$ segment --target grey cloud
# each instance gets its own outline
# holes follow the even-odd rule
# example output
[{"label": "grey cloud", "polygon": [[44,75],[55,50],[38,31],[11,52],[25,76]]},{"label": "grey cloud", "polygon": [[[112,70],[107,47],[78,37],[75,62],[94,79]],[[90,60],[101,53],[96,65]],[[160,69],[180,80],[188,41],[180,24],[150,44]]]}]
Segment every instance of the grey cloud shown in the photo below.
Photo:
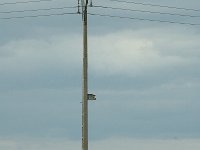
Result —
[{"label": "grey cloud", "polygon": [[79,46],[75,47],[69,46],[75,41],[79,39],[75,36],[73,40],[66,39],[65,43],[65,37],[59,38],[52,38],[44,40],[41,39],[37,40],[20,40],[15,42],[11,42],[1,47],[1,53],[8,56],[2,56],[1,63],[1,72],[2,70],[1,78],[3,83],[2,89],[11,86],[20,87],[25,85],[25,87],[34,85],[38,84],[40,87],[42,84],[47,87],[52,85],[53,86],[63,86],[68,84],[72,85],[77,83],[73,81],[73,77],[78,78],[74,81],[78,81],[81,77],[77,74],[80,74],[79,67],[80,69],[81,63],[80,54],[78,54],[80,50]]},{"label": "grey cloud", "polygon": [[[199,65],[199,33],[198,27],[174,25],[128,20],[105,18],[89,17],[89,91],[97,94],[97,101],[89,104],[90,114],[90,133],[91,139],[103,139],[114,136],[137,137],[156,137],[160,138],[167,137],[189,137],[194,138],[199,137],[199,122],[198,118],[199,110],[199,70],[197,69]],[[13,20],[2,22],[1,38],[0,51],[0,82],[0,100],[1,104],[0,115],[2,122],[0,126],[0,130],[3,137],[67,137],[71,139],[80,139],[81,135],[81,90],[82,46],[81,15],[77,19],[73,16],[55,17],[31,19]],[[185,6],[197,5],[197,2],[180,2]],[[181,1],[167,1],[162,3],[171,5]],[[70,0],[70,5],[75,3]],[[97,3],[102,5],[102,1]],[[161,3],[157,1],[151,1],[157,3]]]},{"label": "grey cloud", "polygon": [[[59,89],[55,90],[49,89],[40,89],[36,90],[31,90],[13,91],[1,93],[1,113],[0,117],[2,121],[1,128],[0,128],[2,136],[24,137],[24,136],[31,137],[58,137],[62,136],[64,137],[68,136],[71,138],[78,138],[80,135],[79,125],[80,123],[80,117],[81,103],[80,105],[81,98],[80,93],[78,96],[77,92],[69,89]],[[81,94],[80,89],[78,90]]]},{"label": "grey cloud", "polygon": [[[173,150],[185,150],[189,149],[194,150],[198,150],[200,146],[199,145],[199,139],[170,139],[172,140],[166,139],[160,139],[162,140],[154,139],[135,139],[119,137],[114,137],[108,139],[97,141],[93,141],[89,143],[89,148],[99,150],[103,148],[103,149],[108,150],[120,150],[125,148],[128,150],[130,150],[134,148],[144,150],[150,149],[151,150],[157,150],[161,149],[166,150],[170,149]],[[60,139],[44,139],[46,138],[40,139],[18,139],[18,140],[8,138],[10,139],[1,139],[0,143],[0,148],[2,148],[6,150],[24,150],[28,149],[32,150],[36,149],[41,150],[55,150],[59,148],[60,149],[79,149],[81,146],[81,141],[74,141],[62,138]]]}]

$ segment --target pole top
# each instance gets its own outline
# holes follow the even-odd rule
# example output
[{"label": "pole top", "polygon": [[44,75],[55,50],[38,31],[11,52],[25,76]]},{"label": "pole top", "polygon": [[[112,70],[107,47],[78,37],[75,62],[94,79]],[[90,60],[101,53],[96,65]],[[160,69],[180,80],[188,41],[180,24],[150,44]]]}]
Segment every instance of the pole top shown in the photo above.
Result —
[{"label": "pole top", "polygon": [[83,8],[84,7],[88,5],[88,0],[83,0],[81,1],[82,3]]}]

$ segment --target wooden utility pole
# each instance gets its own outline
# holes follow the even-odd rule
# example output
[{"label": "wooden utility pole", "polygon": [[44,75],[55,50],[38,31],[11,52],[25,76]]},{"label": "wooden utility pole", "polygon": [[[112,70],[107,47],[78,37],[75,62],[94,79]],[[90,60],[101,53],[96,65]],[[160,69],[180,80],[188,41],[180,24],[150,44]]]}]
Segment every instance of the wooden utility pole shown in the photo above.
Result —
[{"label": "wooden utility pole", "polygon": [[83,77],[82,101],[82,150],[88,150],[88,57],[87,34],[87,14],[88,0],[82,0],[81,2],[82,7],[82,11],[83,29]]},{"label": "wooden utility pole", "polygon": [[[88,94],[88,48],[87,31],[87,15],[88,0],[82,0],[81,3],[82,8],[82,12],[83,30],[83,74],[82,97],[82,150],[88,150],[88,100],[96,100],[96,95],[92,94]],[[92,5],[92,0],[91,3]]]}]

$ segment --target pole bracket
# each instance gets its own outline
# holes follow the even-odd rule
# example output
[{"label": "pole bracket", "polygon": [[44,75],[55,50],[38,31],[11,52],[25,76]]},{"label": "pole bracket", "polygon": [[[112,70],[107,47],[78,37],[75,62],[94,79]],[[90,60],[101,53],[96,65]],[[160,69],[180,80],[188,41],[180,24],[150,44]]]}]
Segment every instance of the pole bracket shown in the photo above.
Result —
[{"label": "pole bracket", "polygon": [[96,100],[96,95],[92,94],[88,94],[88,100]]}]

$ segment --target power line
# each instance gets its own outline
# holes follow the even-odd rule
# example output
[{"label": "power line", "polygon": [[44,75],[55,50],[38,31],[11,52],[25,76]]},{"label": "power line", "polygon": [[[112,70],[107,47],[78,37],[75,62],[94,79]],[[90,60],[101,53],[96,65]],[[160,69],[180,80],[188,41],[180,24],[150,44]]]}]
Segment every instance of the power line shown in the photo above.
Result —
[{"label": "power line", "polygon": [[103,6],[100,5],[98,6],[93,5],[92,7],[94,7],[106,9],[120,10],[125,11],[131,11],[135,12],[150,13],[154,14],[169,15],[174,16],[189,17],[200,17],[200,16],[196,16],[184,14],[172,13],[166,13],[168,12],[164,13],[166,12],[151,11],[145,10],[133,9],[123,8],[117,7]]},{"label": "power line", "polygon": [[47,14],[35,15],[21,16],[8,17],[0,18],[2,20],[16,19],[31,18],[43,17],[56,16],[70,15],[74,15],[79,13],[73,13],[65,12],[67,13],[63,13],[51,14]]},{"label": "power line", "polygon": [[134,17],[120,16],[115,15],[101,14],[91,13],[87,13],[92,16],[108,17],[112,18],[127,19],[134,20],[147,21],[156,22],[165,23],[178,24],[185,25],[200,26],[200,24],[186,22],[182,22],[168,21],[162,20],[150,19],[138,18]]},{"label": "power line", "polygon": [[[200,17],[200,16],[196,16],[184,14],[172,13],[159,12],[153,11],[142,10],[136,9],[130,9],[117,7],[103,6],[100,5],[96,6],[98,5],[94,5],[90,8],[94,7],[96,8],[111,9],[115,10],[130,11],[136,12],[149,13],[157,14],[166,15],[178,16],[187,17]],[[0,12],[0,14],[14,13],[29,12],[41,11],[56,10],[68,9],[73,8],[71,9],[79,7],[77,6],[70,6],[68,7],[57,7],[47,8],[35,9],[19,10],[6,11]]]},{"label": "power line", "polygon": [[169,6],[165,5],[161,5],[148,3],[135,2],[131,1],[119,0],[109,0],[112,1],[118,2],[129,3],[130,4],[131,3],[139,5],[149,6],[156,7],[161,7],[165,8],[176,9],[190,11],[200,11],[200,9],[187,8],[181,7]]},{"label": "power line", "polygon": [[31,3],[44,2],[48,2],[53,0],[32,0],[30,1],[22,1],[14,2],[10,2],[0,3],[0,5],[9,5],[20,4]]},{"label": "power line", "polygon": [[[113,18],[126,19],[134,20],[147,21],[156,22],[165,23],[178,24],[185,25],[200,26],[200,24],[191,23],[187,22],[182,22],[168,21],[162,20],[150,19],[138,18],[134,17],[120,16],[115,15],[101,14],[92,13],[88,13],[88,15],[94,16],[107,17]],[[22,16],[6,17],[0,18],[0,20],[5,20],[16,19],[31,18],[45,17],[56,16],[70,15],[74,15],[81,14],[76,12],[77,13],[64,13],[50,14],[34,15]]]},{"label": "power line", "polygon": [[[147,21],[156,22],[165,23],[178,24],[187,25],[200,26],[200,24],[194,23],[184,22],[168,21],[163,20],[149,19],[133,17],[123,16],[112,15],[106,14],[92,13],[88,13],[88,15],[94,16],[107,17],[114,18],[125,19],[136,20]],[[58,13],[46,14],[34,15],[20,16],[8,17],[4,17],[0,18],[0,20],[18,19],[29,18],[45,17],[54,16],[73,15],[76,14],[80,14],[82,13],[67,12],[65,13]],[[47,10],[60,9],[71,8],[75,8],[78,6],[72,6],[70,7],[63,7],[47,8],[38,9],[28,10],[21,10],[5,12],[0,12],[1,13],[6,13],[19,12],[34,11]],[[118,8],[102,6],[101,7],[116,9],[118,9]],[[122,9],[124,8],[119,8]]]},{"label": "power line", "polygon": [[17,10],[9,11],[0,12],[0,14],[14,13],[29,12],[44,11],[55,10],[59,10],[71,8],[77,8],[77,6],[72,6],[70,7],[56,7],[48,8],[34,9],[21,10]]}]

